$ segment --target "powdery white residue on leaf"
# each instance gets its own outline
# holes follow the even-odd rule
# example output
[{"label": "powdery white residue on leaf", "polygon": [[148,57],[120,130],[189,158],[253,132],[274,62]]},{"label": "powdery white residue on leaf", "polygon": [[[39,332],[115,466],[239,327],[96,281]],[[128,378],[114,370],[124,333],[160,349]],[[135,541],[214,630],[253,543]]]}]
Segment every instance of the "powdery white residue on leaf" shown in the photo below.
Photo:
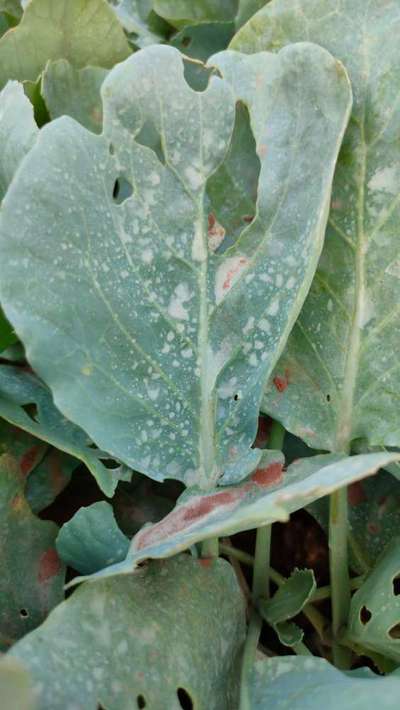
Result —
[{"label": "powdery white residue on leaf", "polygon": [[395,195],[398,193],[398,180],[396,175],[397,171],[395,165],[390,167],[386,167],[376,172],[368,182],[368,189],[375,191],[383,191]]},{"label": "powdery white residue on leaf", "polygon": [[183,305],[190,300],[192,296],[186,283],[180,283],[175,289],[170,301],[168,308],[168,312],[174,319],[188,320],[189,317],[187,309]]},{"label": "powdery white residue on leaf", "polygon": [[362,301],[359,315],[358,324],[359,328],[364,328],[375,315],[375,307],[370,295],[366,291],[363,301]]}]

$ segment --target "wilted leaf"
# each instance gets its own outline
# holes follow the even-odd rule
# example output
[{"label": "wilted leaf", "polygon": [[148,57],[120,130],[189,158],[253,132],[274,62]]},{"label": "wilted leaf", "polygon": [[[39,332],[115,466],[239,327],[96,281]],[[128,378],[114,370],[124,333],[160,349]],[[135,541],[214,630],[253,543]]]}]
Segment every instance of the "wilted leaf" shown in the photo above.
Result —
[{"label": "wilted leaf", "polygon": [[129,540],[119,529],[115,519],[111,505],[104,500],[79,509],[72,519],[63,525],[58,535],[56,543],[58,553],[63,561],[68,565],[83,574],[91,574],[126,557],[129,547]]},{"label": "wilted leaf", "polygon": [[[322,496],[327,495],[343,486],[372,474],[395,454],[388,454],[386,460],[383,454],[368,454],[350,457],[332,454],[317,456],[291,464],[286,472],[282,472],[282,455],[278,452],[268,452],[270,459],[245,482],[237,486],[218,488],[205,495],[190,491],[184,492],[173,511],[158,523],[144,527],[133,539],[126,560],[105,570],[96,576],[130,573],[142,561],[148,558],[161,558],[168,557],[188,548],[192,545],[207,538],[227,536],[277,521],[286,521],[290,514]],[[72,585],[82,580],[75,578]]]},{"label": "wilted leaf", "polygon": [[370,649],[392,659],[398,663],[400,663],[400,539],[398,536],[391,541],[360,589],[355,593],[352,599],[346,637],[352,642],[366,649]]},{"label": "wilted leaf", "polygon": [[36,703],[32,688],[32,681],[29,673],[17,659],[5,656],[0,659],[0,694],[2,710],[34,710]]},{"label": "wilted leaf", "polygon": [[[2,213],[0,285],[3,307],[26,344],[29,360],[52,389],[56,405],[70,419],[83,427],[98,445],[133,468],[156,479],[174,478],[209,489],[224,474],[225,482],[244,478],[257,464],[260,453],[251,448],[257,428],[259,402],[265,378],[278,357],[308,289],[321,248],[334,164],[349,110],[350,96],[346,73],[328,53],[315,46],[304,44],[285,49],[280,55],[262,54],[248,58],[228,51],[213,58],[225,79],[213,76],[205,93],[194,92],[184,81],[182,60],[175,48],[158,46],[146,48],[112,70],[103,84],[104,127],[102,136],[95,136],[70,119],[58,119],[42,129],[38,145],[30,153],[8,193]],[[228,252],[217,254],[207,244],[208,216],[204,195],[208,177],[218,168],[230,144],[236,99],[247,105],[261,163],[256,217]],[[149,125],[160,139],[161,157],[141,143]],[[324,162],[315,148],[324,142]]]},{"label": "wilted leaf", "polygon": [[37,626],[44,620],[51,609],[63,599],[63,588],[65,569],[58,557],[54,544],[58,530],[56,525],[51,522],[40,520],[34,516],[24,495],[25,480],[15,459],[7,454],[2,454],[0,459],[0,562],[2,573],[0,579],[0,644],[3,650],[7,648],[19,638]]},{"label": "wilted leaf", "polygon": [[371,710],[376,707],[386,710],[393,710],[397,708],[400,689],[400,670],[386,677],[375,676],[369,669],[360,669],[347,673],[339,671],[322,658],[288,656],[271,658],[256,661],[250,690],[251,706],[255,710],[270,708],[276,710],[318,710],[322,707],[326,710]]},{"label": "wilted leaf", "polygon": [[107,73],[105,69],[99,67],[87,66],[79,70],[64,58],[56,61],[48,63],[42,77],[42,94],[50,115],[52,119],[65,115],[70,116],[87,128],[97,133],[101,132],[102,124],[102,106],[100,94],[100,87]]},{"label": "wilted leaf", "polygon": [[230,710],[237,706],[238,664],[244,638],[244,600],[231,567],[223,559],[208,563],[182,556],[169,561],[154,563],[138,574],[83,586],[53,612],[45,624],[14,647],[11,653],[22,661],[31,672],[39,692],[41,710],[61,710],[73,706],[75,710],[96,710],[100,704],[108,710],[120,710],[134,706],[175,710],[182,708],[180,700],[189,698],[196,710]]},{"label": "wilted leaf", "polygon": [[395,0],[376,0],[369,4],[361,0],[279,0],[269,4],[250,20],[233,41],[233,48],[247,52],[280,48],[289,43],[304,40],[319,43],[345,64],[349,72],[355,96],[352,118],[345,138],[335,176],[330,217],[325,246],[314,282],[304,308],[290,338],[287,349],[275,372],[275,378],[286,379],[286,387],[277,387],[273,380],[267,390],[263,404],[264,409],[313,447],[334,450],[345,450],[352,439],[365,438],[372,444],[398,445],[400,441],[399,397],[400,387],[398,352],[400,281],[400,256],[398,236],[400,213],[400,148],[397,140],[400,110],[395,98],[398,93],[400,62],[397,38],[400,27],[400,4]]},{"label": "wilted leaf", "polygon": [[17,27],[3,36],[0,41],[0,86],[4,86],[8,79],[29,80],[35,81],[49,60],[66,59],[78,68],[88,65],[98,65],[107,68],[124,59],[131,53],[122,28],[106,0],[32,0],[27,4],[22,20]]},{"label": "wilted leaf", "polygon": [[36,437],[81,460],[88,468],[95,478],[102,491],[108,496],[112,496],[119,480],[129,480],[132,473],[123,466],[109,470],[101,460],[107,460],[109,456],[92,445],[90,440],[84,432],[65,418],[55,407],[50,392],[46,386],[33,375],[18,368],[6,365],[0,366],[0,416],[16,426],[32,434]]}]

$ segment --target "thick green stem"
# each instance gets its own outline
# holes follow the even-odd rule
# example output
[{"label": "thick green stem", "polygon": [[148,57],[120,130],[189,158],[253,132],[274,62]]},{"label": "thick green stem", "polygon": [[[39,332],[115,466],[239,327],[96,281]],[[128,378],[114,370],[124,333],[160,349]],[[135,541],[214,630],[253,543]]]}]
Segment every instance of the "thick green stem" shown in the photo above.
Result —
[{"label": "thick green stem", "polygon": [[285,429],[278,421],[273,421],[271,428],[270,434],[268,440],[268,449],[281,451],[282,450],[285,434]]},{"label": "thick green stem", "polygon": [[251,678],[257,650],[259,638],[262,626],[262,619],[254,608],[251,615],[243,654],[241,676],[240,703],[239,710],[252,710],[251,694],[250,690],[251,682]]},{"label": "thick green stem", "polygon": [[257,529],[256,538],[255,554],[253,572],[253,584],[252,589],[254,602],[260,597],[269,598],[269,584],[270,556],[271,534],[271,524]]},{"label": "thick green stem", "polygon": [[211,538],[203,541],[201,545],[201,558],[211,558],[219,556],[219,541],[217,537],[215,538]]},{"label": "thick green stem", "polygon": [[348,649],[342,646],[339,642],[340,635],[347,623],[351,597],[348,564],[348,542],[347,538],[348,518],[347,488],[345,487],[331,494],[330,499],[329,538],[332,616],[332,630],[334,643],[333,648],[333,656],[335,664],[338,668],[345,669],[349,668],[350,662],[350,654]]}]

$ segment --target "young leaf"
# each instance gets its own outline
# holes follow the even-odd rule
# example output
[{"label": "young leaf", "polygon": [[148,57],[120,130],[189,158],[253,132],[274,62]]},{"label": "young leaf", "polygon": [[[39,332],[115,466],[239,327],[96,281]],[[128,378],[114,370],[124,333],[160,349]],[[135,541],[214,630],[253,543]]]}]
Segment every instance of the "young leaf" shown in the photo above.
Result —
[{"label": "young leaf", "polygon": [[[182,58],[175,48],[158,46],[146,48],[112,70],[103,84],[104,134],[95,136],[67,117],[43,127],[37,147],[31,151],[6,197],[1,218],[0,290],[4,309],[25,343],[30,361],[52,390],[57,407],[111,455],[155,479],[174,478],[209,489],[225,474],[225,482],[246,476],[256,465],[260,454],[252,449],[263,385],[284,344],[309,287],[321,249],[334,164],[352,99],[345,70],[327,52],[311,44],[291,46],[278,55],[264,53],[249,58],[229,51],[212,58],[224,78],[213,76],[205,92],[195,92],[185,83]],[[229,148],[237,99],[247,105],[261,163],[256,217],[227,252],[220,254],[207,246],[208,213],[205,192],[208,177],[217,169]],[[155,151],[144,144],[151,135],[160,137]],[[323,142],[324,161],[317,149]]]},{"label": "young leaf", "polygon": [[41,710],[62,710],[73,706],[75,710],[96,710],[99,706],[112,709],[140,707],[178,709],[182,707],[180,699],[190,699],[193,708],[208,710],[230,710],[237,706],[239,663],[245,631],[244,599],[231,566],[221,559],[210,563],[182,556],[166,562],[153,563],[139,574],[83,586],[55,610],[41,627],[14,646],[10,655],[21,660],[30,671],[39,690],[39,703]]},{"label": "young leaf", "polygon": [[346,450],[352,439],[365,438],[371,444],[399,445],[400,441],[400,424],[398,402],[400,391],[398,351],[400,280],[400,254],[397,234],[400,215],[400,148],[397,139],[400,110],[395,98],[399,89],[399,59],[397,31],[400,26],[400,4],[391,0],[376,0],[369,4],[361,0],[303,0],[300,4],[289,0],[276,0],[257,13],[233,40],[232,46],[237,50],[253,52],[272,48],[276,50],[289,43],[306,39],[322,45],[344,63],[349,72],[355,96],[352,118],[346,135],[336,171],[330,216],[324,251],[308,299],[290,338],[286,351],[266,392],[263,408],[312,447],[333,450]]},{"label": "young leaf", "polygon": [[14,30],[5,34],[0,41],[0,86],[4,86],[8,79],[28,80],[35,81],[48,61],[63,58],[69,60],[75,67],[80,68],[89,64],[108,68],[126,58],[131,52],[122,28],[114,13],[105,0],[31,0],[27,5],[21,22]]},{"label": "young leaf", "polygon": [[[205,495],[186,490],[173,511],[158,523],[144,527],[133,539],[126,560],[110,567],[94,576],[105,576],[130,573],[139,563],[148,558],[164,558],[175,554],[204,539],[227,536],[277,521],[286,521],[290,514],[322,496],[328,495],[341,487],[370,475],[396,455],[371,454],[349,457],[332,454],[317,456],[291,464],[286,472],[282,472],[282,455],[278,452],[268,452],[270,459],[245,482],[237,486],[218,488]],[[72,584],[83,580],[77,577]]]},{"label": "young leaf", "polygon": [[42,95],[52,120],[63,115],[71,116],[88,129],[97,133],[101,132],[102,124],[102,104],[100,94],[100,88],[108,71],[99,67],[87,66],[79,70],[64,58],[56,61],[48,63],[42,77]]},{"label": "young leaf", "polygon": [[129,540],[118,528],[111,505],[104,500],[79,509],[72,519],[63,525],[56,540],[57,551],[62,560],[68,565],[83,574],[91,574],[124,558],[128,552]]},{"label": "young leaf", "polygon": [[22,474],[16,460],[10,454],[2,454],[0,458],[0,512],[1,518],[0,543],[0,561],[2,573],[0,579],[0,645],[3,650],[7,648],[19,638],[34,628],[44,620],[51,609],[63,599],[63,588],[65,569],[59,558],[55,549],[55,538],[57,534],[57,526],[52,522],[40,520],[34,516],[24,495],[25,478]]},{"label": "young leaf", "polygon": [[325,659],[289,656],[256,660],[250,690],[251,708],[272,708],[276,710],[320,710],[322,706],[327,710],[362,710],[371,709],[377,706],[383,710],[393,710],[397,706],[400,689],[400,671],[396,671],[387,677],[379,677],[366,668],[346,673],[341,672],[328,663]]},{"label": "young leaf", "polygon": [[109,470],[102,461],[109,458],[108,454],[97,449],[92,444],[90,440],[84,432],[65,418],[55,407],[50,392],[46,386],[33,375],[18,368],[6,365],[0,366],[0,416],[21,429],[71,455],[82,461],[88,468],[95,478],[102,491],[108,496],[112,496],[119,480],[130,480],[131,472],[123,466]]},{"label": "young leaf", "polygon": [[282,644],[288,646],[294,646],[302,640],[303,636],[303,630],[294,623],[289,621],[293,617],[300,613],[311,597],[316,588],[316,584],[314,574],[312,570],[308,569],[301,570],[295,569],[291,575],[275,593],[271,599],[261,599],[258,605],[260,613],[267,623],[271,625],[275,630]]},{"label": "young leaf", "polygon": [[360,589],[355,593],[352,599],[346,638],[364,648],[377,652],[399,663],[400,659],[399,639],[400,635],[400,557],[399,552],[400,538],[396,537],[391,541]]}]

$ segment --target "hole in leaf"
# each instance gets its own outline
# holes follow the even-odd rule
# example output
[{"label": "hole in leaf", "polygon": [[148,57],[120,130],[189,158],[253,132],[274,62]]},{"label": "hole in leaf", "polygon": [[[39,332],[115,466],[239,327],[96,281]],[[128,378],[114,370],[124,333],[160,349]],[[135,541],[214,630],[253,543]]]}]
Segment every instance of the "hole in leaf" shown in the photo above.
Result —
[{"label": "hole in leaf", "polygon": [[363,625],[365,625],[369,622],[372,617],[372,614],[370,610],[365,606],[363,606],[360,611],[360,620]]},{"label": "hole in leaf", "polygon": [[101,459],[102,462],[105,467],[106,468],[110,470],[116,469],[120,468],[121,464],[118,462],[112,459]]},{"label": "hole in leaf", "polygon": [[143,124],[141,129],[135,137],[135,141],[141,145],[151,149],[156,155],[159,161],[165,166],[165,158],[160,135],[157,129],[152,121],[146,120]]},{"label": "hole in leaf", "polygon": [[393,578],[392,582],[393,586],[393,594],[396,596],[400,595],[400,573],[399,573]]},{"label": "hole in leaf", "polygon": [[115,153],[115,149],[113,144],[111,142],[109,145],[109,153],[112,155],[116,154]]},{"label": "hole in leaf", "polygon": [[31,420],[37,423],[38,419],[38,409],[36,404],[34,403],[29,403],[27,404],[21,405],[22,408]]},{"label": "hole in leaf", "polygon": [[234,396],[234,401],[238,401],[239,400],[239,396],[240,395],[236,394]]},{"label": "hole in leaf", "polygon": [[115,181],[113,189],[113,199],[117,204],[121,204],[132,195],[133,191],[132,185],[126,178],[120,177]]},{"label": "hole in leaf", "polygon": [[141,694],[140,693],[137,697],[137,707],[140,709],[142,709],[146,707],[146,701],[143,695]]},{"label": "hole in leaf", "polygon": [[330,394],[327,394],[326,397],[327,402],[329,403],[331,400]]},{"label": "hole in leaf", "polygon": [[29,617],[29,614],[27,610],[28,609],[22,608],[19,613],[20,613],[21,618],[25,618],[24,619]]},{"label": "hole in leaf", "polygon": [[400,622],[390,628],[389,632],[388,632],[390,637],[393,639],[400,639]]},{"label": "hole in leaf", "polygon": [[189,694],[184,688],[181,687],[177,689],[177,696],[182,709],[185,710],[193,710],[194,706],[193,702]]}]

